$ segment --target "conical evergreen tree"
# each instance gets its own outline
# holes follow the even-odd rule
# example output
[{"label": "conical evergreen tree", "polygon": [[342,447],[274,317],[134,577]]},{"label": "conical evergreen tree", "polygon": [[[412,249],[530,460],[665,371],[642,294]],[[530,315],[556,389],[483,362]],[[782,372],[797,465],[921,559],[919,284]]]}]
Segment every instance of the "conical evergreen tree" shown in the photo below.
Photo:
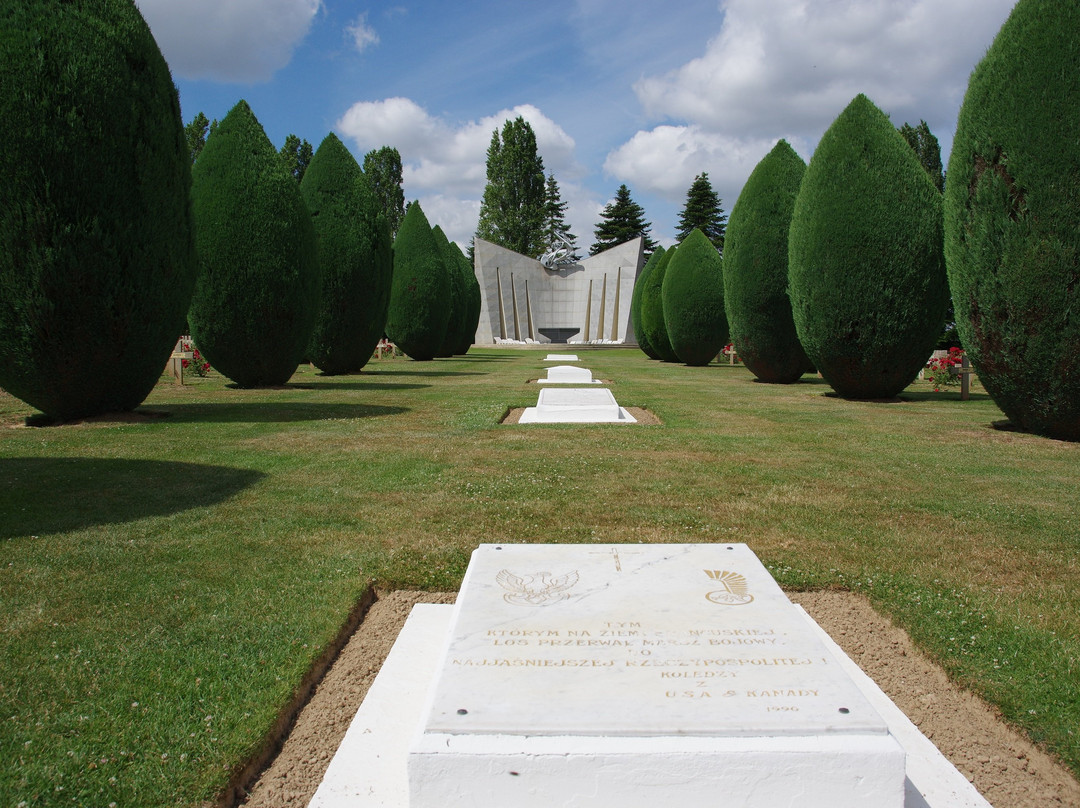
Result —
[{"label": "conical evergreen tree", "polygon": [[561,246],[563,238],[572,245],[572,253],[570,257],[575,262],[580,260],[577,250],[576,237],[571,231],[569,224],[565,221],[565,217],[568,204],[562,200],[559,186],[553,174],[549,172],[545,188],[545,211],[544,234],[545,247]]},{"label": "conical evergreen tree", "polygon": [[415,360],[424,361],[433,359],[441,347],[451,315],[450,290],[450,279],[430,225],[418,202],[412,202],[408,207],[394,244],[393,257],[394,264],[389,312],[386,328],[387,335],[401,350]]},{"label": "conical evergreen tree", "polygon": [[822,137],[803,178],[795,203],[789,235],[789,279],[793,316],[800,342],[821,374],[841,396],[859,399],[891,398],[905,388],[925,365],[942,327],[947,293],[943,259],[941,197],[913,152],[885,115],[865,95],[857,96]]},{"label": "conical evergreen tree", "polygon": [[476,237],[480,238],[527,256],[538,258],[548,246],[544,242],[545,200],[545,178],[543,162],[538,153],[535,135],[530,124],[520,116],[513,121],[505,121],[500,138],[499,130],[494,130],[487,155],[487,183],[482,200]]},{"label": "conical evergreen tree", "polygon": [[465,326],[461,334],[461,340],[454,352],[455,355],[465,355],[470,349],[474,342],[482,307],[482,292],[471,263],[455,242],[450,242],[450,247],[455,259],[459,266],[465,283],[467,308]]},{"label": "conical evergreen tree", "polygon": [[948,268],[960,337],[985,388],[1009,419],[1028,430],[1059,439],[1080,440],[1080,140],[1077,134],[1080,102],[1080,3],[1057,0],[1020,0],[972,75],[959,116],[946,182],[945,221]]},{"label": "conical evergreen tree", "polygon": [[660,355],[652,347],[644,333],[641,316],[641,308],[643,292],[647,279],[666,251],[663,247],[658,247],[650,257],[636,279],[631,302],[631,320],[637,344],[646,355],[654,359],[661,359]]},{"label": "conical evergreen tree", "polygon": [[[181,332],[196,273],[190,204],[190,159],[176,93],[166,63],[136,6],[127,0],[74,3],[55,0],[22,0],[4,5],[0,15],[0,117],[5,133],[0,158],[0,387],[51,416],[65,419],[136,408],[154,387]],[[110,359],[109,372],[91,372],[87,366],[87,351],[104,350]]]},{"label": "conical evergreen tree", "polygon": [[602,221],[596,225],[594,243],[590,248],[590,255],[594,255],[640,236],[644,241],[644,253],[648,258],[658,245],[650,236],[651,223],[646,221],[644,209],[632,200],[629,189],[624,183],[618,188],[614,200],[605,207],[601,214]]},{"label": "conical evergreen tree", "polygon": [[701,231],[695,229],[679,246],[676,254],[668,263],[662,286],[662,301],[665,325],[671,346],[679,360],[690,366],[704,366],[717,356],[728,340],[728,326],[724,309],[724,284],[721,258],[715,247]]},{"label": "conical evergreen tree", "polygon": [[640,321],[642,333],[658,359],[674,363],[679,360],[671,345],[665,324],[662,292],[664,279],[668,265],[679,248],[673,247],[665,251],[644,282],[642,287],[640,305]]},{"label": "conical evergreen tree", "polygon": [[319,146],[305,172],[300,185],[301,193],[310,212],[317,239],[320,271],[322,276],[322,293],[314,327],[308,345],[307,358],[326,374],[358,372],[368,361],[385,329],[392,268],[391,240],[385,218],[355,159],[334,133],[329,133]]},{"label": "conical evergreen tree", "polygon": [[788,236],[795,200],[807,166],[785,140],[780,140],[755,168],[746,182],[734,207],[728,224],[723,265],[726,310],[732,343],[740,359],[762,381],[774,383],[796,382],[810,366],[795,329],[788,289]]},{"label": "conical evergreen tree", "polygon": [[245,101],[239,101],[222,121],[194,165],[192,197],[201,270],[189,314],[193,338],[214,367],[241,387],[273,386],[286,383],[305,354],[319,304],[320,276],[314,227],[297,183]]},{"label": "conical evergreen tree", "polygon": [[684,208],[680,214],[677,238],[680,243],[686,240],[695,229],[700,230],[722,255],[724,247],[726,216],[721,205],[721,200],[714,190],[708,178],[708,174],[703,172],[697,176],[688,191]]},{"label": "conical evergreen tree", "polygon": [[432,230],[448,278],[450,291],[450,312],[445,333],[436,357],[450,357],[457,351],[465,338],[465,332],[468,327],[469,305],[469,291],[466,280],[449,241],[440,226],[435,225]]}]

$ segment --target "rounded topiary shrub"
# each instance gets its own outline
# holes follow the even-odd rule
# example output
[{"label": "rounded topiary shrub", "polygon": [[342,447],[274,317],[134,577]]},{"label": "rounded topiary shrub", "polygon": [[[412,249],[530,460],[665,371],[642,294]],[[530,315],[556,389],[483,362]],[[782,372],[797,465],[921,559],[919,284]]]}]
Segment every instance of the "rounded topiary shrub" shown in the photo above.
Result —
[{"label": "rounded topiary shrub", "polygon": [[451,251],[460,268],[465,283],[467,308],[465,326],[461,334],[461,341],[454,352],[457,356],[467,354],[474,343],[482,308],[482,293],[472,265],[466,256],[455,242],[450,242]]},{"label": "rounded topiary shrub", "polygon": [[418,202],[409,205],[394,243],[393,257],[394,263],[390,305],[386,329],[388,337],[405,353],[413,359],[423,361],[433,359],[441,347],[451,313],[450,292],[450,279],[432,230]]},{"label": "rounded topiary shrub", "polygon": [[679,248],[673,247],[665,251],[642,285],[639,316],[642,333],[658,359],[671,362],[679,361],[671,345],[664,320],[664,313],[662,293],[663,283],[667,267]]},{"label": "rounded topiary shrub", "polygon": [[305,353],[319,302],[320,276],[313,225],[298,186],[246,102],[240,101],[222,120],[193,167],[192,195],[201,270],[189,315],[193,338],[215,369],[242,387],[281,385],[288,381]]},{"label": "rounded topiary shrub", "polygon": [[190,168],[177,95],[164,59],[136,7],[128,0],[75,3],[44,0],[10,0],[0,15],[0,118],[5,134],[0,156],[0,387],[51,416],[64,419],[136,408],[159,379],[183,327],[196,270],[189,198]]},{"label": "rounded topiary shrub", "polygon": [[796,198],[789,235],[789,288],[795,325],[800,342],[823,377],[841,396],[859,399],[893,398],[906,387],[924,366],[942,329],[948,296],[943,257],[941,196],[911,148],[886,117],[867,97],[858,95],[823,135],[806,171]]},{"label": "rounded topiary shrub", "polygon": [[1080,440],[1080,69],[1080,5],[1074,2],[1020,0],[972,75],[960,114],[948,169],[945,196],[946,254],[959,334],[983,385],[1011,421],[1033,432],[1069,440]]},{"label": "rounded topiary shrub", "polygon": [[716,248],[700,230],[695,228],[679,246],[675,255],[668,264],[662,286],[662,299],[665,326],[671,346],[680,361],[692,366],[703,366],[716,357],[728,340],[728,328],[724,307],[724,288],[722,260]]},{"label": "rounded topiary shrub", "polygon": [[641,309],[642,293],[648,277],[667,251],[661,246],[654,251],[639,274],[635,282],[631,302],[631,322],[636,340],[639,347],[646,355],[653,359],[661,358],[653,348],[643,332],[641,320]]},{"label": "rounded topiary shrub", "polygon": [[334,133],[326,136],[307,167],[300,185],[301,193],[310,212],[317,240],[322,292],[313,330],[308,343],[307,358],[326,374],[357,372],[367,363],[384,332],[392,268],[391,242],[388,224],[355,159]]},{"label": "rounded topiary shrub", "polygon": [[810,366],[795,329],[788,289],[788,235],[795,201],[806,165],[785,140],[781,140],[758,164],[746,182],[733,209],[727,225],[723,263],[725,306],[732,343],[740,359],[762,381],[773,383],[791,383],[797,381]]},{"label": "rounded topiary shrub", "polygon": [[449,241],[440,226],[436,225],[431,229],[449,281],[450,295],[450,312],[445,333],[439,350],[436,355],[440,357],[450,357],[457,351],[465,338],[465,332],[468,328],[469,302],[466,280]]}]

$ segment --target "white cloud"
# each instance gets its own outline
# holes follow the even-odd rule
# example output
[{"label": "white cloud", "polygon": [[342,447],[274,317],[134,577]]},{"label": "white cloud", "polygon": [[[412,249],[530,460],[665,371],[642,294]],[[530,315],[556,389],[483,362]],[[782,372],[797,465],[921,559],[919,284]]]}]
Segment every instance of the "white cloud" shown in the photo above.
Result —
[{"label": "white cloud", "polygon": [[276,71],[288,64],[297,45],[307,34],[314,17],[323,0],[157,0],[135,0],[175,76],[193,79],[208,79],[226,82],[259,82],[269,80]]},{"label": "white cloud", "polygon": [[334,126],[342,136],[352,139],[361,154],[386,145],[396,147],[402,156],[404,189],[408,198],[419,197],[424,210],[432,224],[440,224],[450,239],[467,244],[475,231],[480,202],[486,182],[486,155],[493,131],[501,129],[505,121],[521,116],[531,125],[536,136],[538,150],[548,171],[553,171],[563,188],[563,177],[581,176],[581,168],[574,160],[575,141],[561,127],[532,105],[519,105],[475,121],[456,123],[434,116],[409,98],[390,98],[377,101],[364,101],[353,104]]},{"label": "white cloud", "polygon": [[352,25],[346,27],[346,32],[351,40],[357,52],[361,53],[370,46],[378,44],[380,40],[378,35],[374,28],[368,25],[366,19],[367,15],[366,12],[358,16]]},{"label": "white cloud", "polygon": [[988,46],[1016,0],[726,0],[720,33],[710,42],[702,56],[665,75],[641,79],[634,87],[646,112],[655,119],[675,119],[731,135],[769,137],[783,129],[817,137],[856,94],[863,92],[898,122],[925,120],[939,126],[952,126],[971,70]]}]

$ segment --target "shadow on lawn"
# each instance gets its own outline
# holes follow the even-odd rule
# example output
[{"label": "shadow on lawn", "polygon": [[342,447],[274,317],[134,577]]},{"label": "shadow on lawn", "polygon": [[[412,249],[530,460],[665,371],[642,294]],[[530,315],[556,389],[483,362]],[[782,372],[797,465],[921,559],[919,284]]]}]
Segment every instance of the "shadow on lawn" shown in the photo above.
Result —
[{"label": "shadow on lawn", "polygon": [[266,476],[263,472],[222,466],[155,460],[77,457],[23,458],[0,458],[0,539],[73,531],[92,526],[126,522],[147,517],[171,514],[224,501]]},{"label": "shadow on lawn", "polygon": [[177,403],[163,406],[175,420],[212,423],[281,423],[326,420],[356,419],[399,415],[410,411],[408,407],[324,402],[313,403],[300,401],[251,401],[249,402],[192,404]]}]

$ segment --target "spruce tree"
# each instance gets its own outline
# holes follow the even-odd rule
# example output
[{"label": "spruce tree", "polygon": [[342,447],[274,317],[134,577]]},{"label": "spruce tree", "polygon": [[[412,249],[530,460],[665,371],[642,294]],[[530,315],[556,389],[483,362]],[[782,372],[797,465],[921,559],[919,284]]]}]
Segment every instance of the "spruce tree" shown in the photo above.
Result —
[{"label": "spruce tree", "polygon": [[393,248],[393,270],[390,305],[386,328],[387,335],[402,351],[415,360],[424,361],[433,359],[441,347],[451,315],[450,292],[450,279],[431,227],[418,202],[412,202],[407,209]]},{"label": "spruce tree", "polygon": [[703,172],[697,176],[688,190],[685,205],[679,217],[679,224],[677,238],[680,243],[686,240],[695,229],[700,230],[722,255],[724,246],[726,216],[721,205],[721,200],[712,187],[707,174]]},{"label": "spruce tree", "polygon": [[601,214],[602,221],[597,223],[594,234],[595,242],[590,248],[590,255],[594,255],[640,236],[644,239],[644,254],[648,257],[655,251],[658,245],[650,238],[651,223],[646,221],[644,209],[632,200],[629,189],[623,183],[617,190],[614,200],[605,207]]},{"label": "spruce tree", "polygon": [[695,229],[679,246],[676,254],[668,263],[662,286],[662,301],[665,325],[671,346],[679,360],[690,366],[704,366],[717,356],[728,340],[728,326],[724,308],[724,286],[722,260],[715,247],[700,230]]},{"label": "spruce tree", "polygon": [[535,135],[529,123],[520,116],[513,121],[506,121],[500,134],[498,128],[493,132],[487,155],[487,182],[482,199],[478,225],[475,236],[524,255],[537,258],[548,248],[544,238],[545,206],[545,178],[543,162],[538,153]]},{"label": "spruce tree", "polygon": [[1059,439],[1080,440],[1080,141],[1076,130],[1080,115],[1080,6],[1073,1],[1019,0],[971,77],[959,117],[946,179],[945,220],[948,268],[960,337],[984,386],[1011,422],[1031,431]]},{"label": "spruce tree", "polygon": [[662,292],[664,279],[668,265],[677,252],[678,247],[673,247],[665,251],[642,285],[639,315],[642,333],[658,359],[669,362],[680,361],[672,347],[665,324]]},{"label": "spruce tree", "polygon": [[447,237],[439,225],[435,225],[432,229],[435,242],[440,252],[443,265],[449,281],[450,297],[449,295],[450,312],[445,333],[436,357],[450,357],[458,350],[465,338],[464,334],[468,327],[469,303],[469,289],[461,267]]},{"label": "spruce tree", "polygon": [[320,303],[308,347],[307,359],[328,375],[359,371],[369,360],[385,328],[392,268],[391,240],[385,218],[355,159],[334,133],[329,133],[315,152],[300,184],[301,193],[310,212],[316,235],[322,284]]},{"label": "spruce tree", "polygon": [[383,145],[380,149],[368,152],[364,158],[363,171],[386,217],[391,233],[391,237],[395,239],[405,212],[405,207],[403,187],[403,170],[401,158],[398,149]]},{"label": "spruce tree", "polygon": [[545,209],[544,236],[545,248],[552,246],[558,247],[562,245],[564,239],[573,245],[569,258],[576,263],[580,258],[577,252],[576,236],[572,233],[569,225],[565,220],[568,203],[562,201],[559,186],[553,174],[549,172],[545,188]]},{"label": "spruce tree", "polygon": [[[5,4],[0,14],[0,119],[6,135],[0,155],[0,387],[54,418],[65,419],[136,408],[154,387],[183,328],[196,270],[190,203],[190,158],[176,92],[166,64],[137,7],[127,0],[74,3],[57,0],[18,0]],[[97,367],[91,357],[108,357],[107,371]]]},{"label": "spruce tree", "polygon": [[663,247],[658,247],[650,257],[636,279],[631,300],[631,320],[637,344],[646,355],[654,359],[661,359],[659,355],[652,347],[643,331],[641,311],[643,292],[647,279],[666,251]]},{"label": "spruce tree", "polygon": [[924,367],[942,327],[948,292],[943,261],[941,197],[914,153],[884,114],[865,95],[858,95],[823,135],[800,184],[789,233],[789,280],[794,322],[802,346],[824,378],[842,397],[860,399],[894,398]]},{"label": "spruce tree", "polygon": [[762,381],[773,383],[791,383],[797,381],[810,366],[795,329],[788,289],[788,236],[795,200],[807,166],[785,140],[780,140],[755,168],[746,182],[732,211],[727,230],[723,268],[726,310],[732,343],[740,359]]},{"label": "spruce tree", "polygon": [[286,383],[305,354],[319,304],[320,276],[314,227],[298,185],[246,102],[241,100],[223,119],[194,166],[192,195],[200,269],[189,317],[193,338],[214,367],[241,387],[273,386]]}]

